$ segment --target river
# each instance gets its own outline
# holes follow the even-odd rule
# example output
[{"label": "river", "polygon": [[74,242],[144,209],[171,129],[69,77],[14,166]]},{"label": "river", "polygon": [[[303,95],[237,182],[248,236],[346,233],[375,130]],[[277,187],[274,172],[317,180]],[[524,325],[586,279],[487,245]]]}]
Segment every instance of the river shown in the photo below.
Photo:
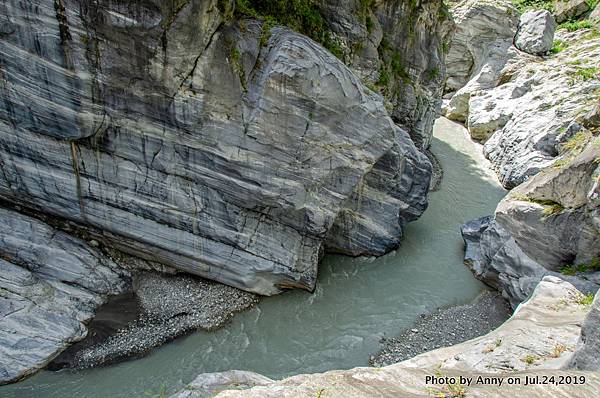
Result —
[{"label": "river", "polygon": [[379,338],[395,336],[411,325],[418,315],[440,307],[465,303],[476,297],[485,287],[477,281],[463,264],[463,244],[459,230],[460,224],[480,216],[491,214],[505,192],[485,165],[480,146],[470,141],[462,127],[445,119],[436,121],[432,150],[443,166],[444,178],[439,191],[430,194],[430,207],[419,220],[409,225],[402,245],[397,251],[377,259],[326,255],[320,268],[317,288],[314,294],[297,291],[263,299],[255,308],[235,316],[231,324],[215,332],[199,332],[176,340],[154,351],[146,357],[103,368],[80,371],[42,372],[21,383],[0,387],[0,396],[7,398],[78,398],[167,396],[191,381],[199,373],[234,369],[251,370],[273,378],[280,378],[294,374],[367,366],[369,356],[379,350]]}]

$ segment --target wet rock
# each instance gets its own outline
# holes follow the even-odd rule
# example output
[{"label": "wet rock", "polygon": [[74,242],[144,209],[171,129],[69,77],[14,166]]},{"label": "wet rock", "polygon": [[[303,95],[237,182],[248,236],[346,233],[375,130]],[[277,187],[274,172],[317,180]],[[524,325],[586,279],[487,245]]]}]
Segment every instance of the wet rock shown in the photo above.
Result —
[{"label": "wet rock", "polygon": [[107,296],[121,293],[128,288],[128,273],[83,241],[57,230],[38,220],[0,207],[0,289],[3,293],[0,302],[0,384],[17,381],[41,369],[70,344],[84,338],[87,332],[86,324],[94,315],[95,309],[104,302]]},{"label": "wet rock", "polygon": [[562,23],[570,20],[574,20],[583,15],[590,10],[589,1],[585,0],[554,0],[554,11],[553,15],[557,23]]},{"label": "wet rock", "polygon": [[522,15],[520,20],[518,29],[515,38],[515,46],[523,51],[533,55],[540,55],[548,53],[553,46],[554,35],[557,25],[551,13],[546,10],[539,10],[535,11],[529,11]]}]

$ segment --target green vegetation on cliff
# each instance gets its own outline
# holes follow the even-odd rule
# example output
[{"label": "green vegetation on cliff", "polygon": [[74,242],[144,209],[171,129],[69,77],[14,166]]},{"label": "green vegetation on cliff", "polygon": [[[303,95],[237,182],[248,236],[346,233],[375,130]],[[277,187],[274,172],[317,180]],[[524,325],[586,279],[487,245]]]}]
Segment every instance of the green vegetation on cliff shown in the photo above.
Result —
[{"label": "green vegetation on cliff", "polygon": [[529,10],[536,9],[545,9],[552,12],[554,8],[553,0],[512,0],[513,5],[522,13]]},{"label": "green vegetation on cliff", "polygon": [[255,18],[264,21],[263,30],[263,35],[261,39],[261,44],[266,44],[270,35],[270,29],[277,25],[283,25],[307,36],[320,43],[332,53],[340,59],[343,55],[339,45],[335,40],[326,22],[321,13],[315,0],[236,0],[235,9],[235,13]]}]

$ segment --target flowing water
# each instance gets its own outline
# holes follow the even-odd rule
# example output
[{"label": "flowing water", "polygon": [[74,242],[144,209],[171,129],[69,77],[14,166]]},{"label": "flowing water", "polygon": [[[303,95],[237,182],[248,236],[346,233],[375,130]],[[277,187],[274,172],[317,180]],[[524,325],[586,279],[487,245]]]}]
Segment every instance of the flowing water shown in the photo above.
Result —
[{"label": "flowing water", "polygon": [[477,296],[484,288],[462,263],[463,245],[459,230],[460,224],[480,216],[491,214],[505,192],[485,166],[479,148],[468,139],[463,128],[444,119],[439,119],[436,125],[432,149],[444,167],[444,179],[438,192],[431,193],[429,209],[418,221],[409,225],[402,246],[398,251],[377,259],[326,256],[320,268],[317,288],[314,294],[297,291],[263,299],[256,308],[235,316],[231,324],[215,332],[199,332],[176,340],[154,351],[146,357],[107,367],[78,372],[43,372],[21,383],[0,387],[0,396],[8,398],[131,397],[158,396],[176,391],[200,373],[235,369],[252,370],[276,379],[294,374],[366,366],[370,355],[378,350],[380,337],[397,335],[420,315],[439,307],[465,303]]}]

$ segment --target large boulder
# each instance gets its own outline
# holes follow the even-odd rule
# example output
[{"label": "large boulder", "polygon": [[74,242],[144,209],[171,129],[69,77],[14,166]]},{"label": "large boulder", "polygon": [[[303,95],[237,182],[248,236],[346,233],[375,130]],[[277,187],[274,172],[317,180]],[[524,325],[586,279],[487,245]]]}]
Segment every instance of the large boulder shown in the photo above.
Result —
[{"label": "large boulder", "polygon": [[[263,33],[262,22],[250,18],[232,19],[230,12],[221,10],[224,2],[192,0],[175,9],[161,2],[141,2],[126,6],[118,2],[34,0],[27,8],[11,1],[0,6],[9,31],[0,42],[2,73],[0,116],[0,197],[91,228],[103,241],[122,251],[266,296],[288,288],[314,289],[319,259],[325,249],[358,254],[380,254],[397,246],[404,224],[424,211],[431,164],[417,151],[406,130],[397,127],[388,114],[381,96],[365,87],[357,75],[323,47],[304,36],[279,27]],[[374,233],[370,242],[361,236]],[[329,234],[335,225],[336,237]]]},{"label": "large boulder", "polygon": [[466,85],[469,81],[480,73],[483,68],[490,68],[498,72],[502,69],[506,60],[506,52],[512,44],[519,22],[519,13],[509,0],[502,0],[493,2],[474,0],[465,0],[454,5],[451,10],[456,27],[450,43],[446,59],[446,69],[447,77],[445,85],[445,92],[454,92]]},{"label": "large boulder", "polygon": [[590,10],[590,0],[554,0],[554,11],[553,15],[557,23],[562,23],[567,21],[576,19],[580,17]]},{"label": "large boulder", "polygon": [[538,10],[536,11],[529,11],[522,15],[520,20],[518,29],[515,38],[515,46],[523,51],[533,55],[542,55],[547,53],[552,49],[554,40],[554,35],[557,25],[551,13],[546,10]]},{"label": "large boulder", "polygon": [[58,230],[36,219],[0,207],[0,384],[14,382],[41,369],[70,344],[84,338],[87,333],[86,324],[94,315],[96,308],[106,300],[107,296],[124,292],[128,285],[128,273],[86,242]]},{"label": "large boulder", "polygon": [[575,369],[580,370],[594,371],[596,372],[600,371],[600,291],[596,295],[591,305],[591,310],[587,315],[582,325],[580,338],[573,356],[570,366]]}]

